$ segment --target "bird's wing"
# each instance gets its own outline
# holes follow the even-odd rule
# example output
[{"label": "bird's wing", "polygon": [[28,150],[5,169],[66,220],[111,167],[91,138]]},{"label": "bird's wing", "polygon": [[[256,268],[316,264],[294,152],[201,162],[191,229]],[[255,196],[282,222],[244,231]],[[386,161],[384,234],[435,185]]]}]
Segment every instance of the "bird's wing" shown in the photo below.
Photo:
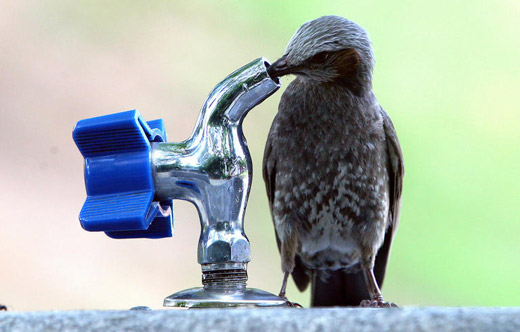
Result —
[{"label": "bird's wing", "polygon": [[[265,148],[263,162],[263,178],[265,183],[271,215],[273,212],[273,208],[275,192],[276,178],[277,171],[276,170],[277,161],[273,153],[273,142],[271,138],[271,134],[270,132]],[[304,291],[307,287],[310,281],[310,277],[306,267],[302,263],[300,258],[296,253],[295,262],[295,268],[293,269],[292,276],[299,290]],[[275,232],[278,251],[281,252],[281,243],[275,227]]]},{"label": "bird's wing", "polygon": [[272,214],[272,210],[274,202],[275,185],[276,179],[276,160],[273,159],[271,155],[272,155],[273,146],[272,141],[270,135],[269,135],[264,152],[263,163],[263,177],[266,189],[270,210]]},{"label": "bird's wing", "polygon": [[404,176],[404,165],[402,151],[392,121],[386,112],[382,108],[381,111],[383,118],[383,123],[387,145],[387,152],[389,163],[388,168],[390,180],[390,212],[392,219],[392,225],[395,230],[397,227],[399,222],[401,199],[403,178]]},{"label": "bird's wing", "polygon": [[399,221],[403,178],[404,176],[404,165],[402,152],[393,123],[387,113],[381,107],[381,112],[383,120],[383,124],[386,140],[386,151],[388,159],[388,164],[387,166],[389,177],[390,204],[389,213],[390,223],[385,235],[385,240],[378,252],[375,263],[374,272],[380,288],[383,282],[392,241],[398,227]]}]

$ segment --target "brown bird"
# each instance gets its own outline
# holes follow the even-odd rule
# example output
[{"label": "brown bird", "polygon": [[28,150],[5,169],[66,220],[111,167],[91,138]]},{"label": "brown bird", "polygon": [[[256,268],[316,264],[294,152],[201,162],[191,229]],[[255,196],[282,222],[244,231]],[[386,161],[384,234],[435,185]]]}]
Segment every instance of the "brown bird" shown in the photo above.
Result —
[{"label": "brown bird", "polygon": [[372,75],[374,59],[371,43],[365,30],[354,22],[338,16],[325,16],[301,25],[289,42],[284,55],[269,67],[268,71],[273,78],[293,73],[296,77],[289,85],[283,95],[268,137],[263,164],[263,173],[284,274],[280,296],[285,298],[287,280],[290,273],[299,289],[303,291],[311,283],[311,306],[353,306],[388,307],[396,305],[385,302],[380,291],[383,282],[391,244],[398,225],[404,168],[401,149],[391,119],[379,104],[372,90]]}]

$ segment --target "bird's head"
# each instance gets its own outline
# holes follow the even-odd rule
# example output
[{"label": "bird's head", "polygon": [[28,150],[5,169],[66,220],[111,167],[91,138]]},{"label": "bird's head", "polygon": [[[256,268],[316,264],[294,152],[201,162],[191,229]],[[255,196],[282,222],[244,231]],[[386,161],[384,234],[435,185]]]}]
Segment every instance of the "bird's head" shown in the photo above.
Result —
[{"label": "bird's head", "polygon": [[305,80],[316,83],[330,83],[343,85],[353,90],[357,90],[371,87],[372,71],[374,64],[374,58],[370,40],[366,31],[356,23],[339,16],[324,16],[305,23],[299,28],[289,42],[283,56],[272,64],[267,70],[272,77],[279,77],[289,74],[299,75]]}]

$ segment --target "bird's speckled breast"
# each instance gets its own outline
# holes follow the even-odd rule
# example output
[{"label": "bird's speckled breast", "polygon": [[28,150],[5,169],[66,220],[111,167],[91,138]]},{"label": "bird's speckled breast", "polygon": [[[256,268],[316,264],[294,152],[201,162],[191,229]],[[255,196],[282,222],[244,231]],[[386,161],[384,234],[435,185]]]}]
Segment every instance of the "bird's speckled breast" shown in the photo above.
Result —
[{"label": "bird's speckled breast", "polygon": [[382,119],[377,101],[373,95],[362,98],[354,96],[345,91],[338,91],[307,85],[297,79],[287,89],[282,98],[281,107],[274,123],[273,152],[276,156],[276,188],[273,207],[276,228],[281,240],[292,228],[293,223],[300,223],[300,245],[298,252],[306,266],[317,269],[335,269],[351,267],[359,262],[363,252],[376,252],[383,240],[386,227],[389,201],[387,163]]}]

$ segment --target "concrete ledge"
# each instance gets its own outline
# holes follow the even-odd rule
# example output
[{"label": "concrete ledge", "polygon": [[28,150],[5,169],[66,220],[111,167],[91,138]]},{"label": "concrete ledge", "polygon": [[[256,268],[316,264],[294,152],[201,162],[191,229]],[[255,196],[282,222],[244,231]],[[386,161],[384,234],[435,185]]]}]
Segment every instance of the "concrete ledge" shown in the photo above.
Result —
[{"label": "concrete ledge", "polygon": [[520,308],[422,308],[409,307],[400,309],[348,309],[342,308],[320,309],[202,309],[180,310],[128,311],[63,311],[41,312],[0,312],[0,332],[59,331],[83,332],[98,331],[110,332],[121,331],[173,331],[196,332],[223,331],[314,331],[318,332],[337,331],[439,331],[447,332],[456,331],[520,331]]}]

